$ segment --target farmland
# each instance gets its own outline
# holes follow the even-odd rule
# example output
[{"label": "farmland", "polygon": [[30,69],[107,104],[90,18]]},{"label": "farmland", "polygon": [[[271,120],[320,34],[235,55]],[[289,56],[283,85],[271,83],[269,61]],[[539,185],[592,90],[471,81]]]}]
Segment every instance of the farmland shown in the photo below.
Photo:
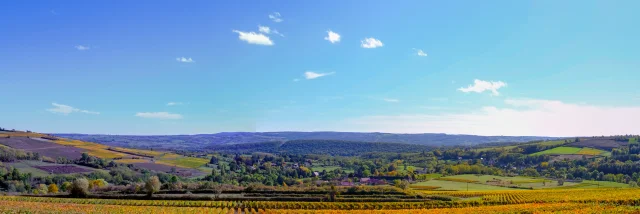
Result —
[{"label": "farmland", "polygon": [[607,152],[602,150],[591,148],[585,148],[571,147],[561,146],[563,147],[558,147],[551,149],[539,152],[532,154],[533,155],[545,155],[543,154],[552,155],[574,155],[572,154],[581,155],[603,155]]},{"label": "farmland", "polygon": [[[637,212],[640,201],[636,196],[640,193],[639,189],[599,189],[581,190],[544,190],[522,191],[500,191],[424,192],[430,194],[451,197],[453,201],[391,202],[281,202],[259,201],[210,201],[152,200],[83,199],[1,196],[0,202],[9,206],[1,206],[0,211],[5,212],[9,209],[18,210],[22,212],[68,212],[105,213],[108,209],[110,213],[239,213],[408,213],[472,213],[495,212],[521,212],[525,211],[538,212],[607,212],[628,213]],[[462,200],[465,198],[478,198],[474,200]]]}]

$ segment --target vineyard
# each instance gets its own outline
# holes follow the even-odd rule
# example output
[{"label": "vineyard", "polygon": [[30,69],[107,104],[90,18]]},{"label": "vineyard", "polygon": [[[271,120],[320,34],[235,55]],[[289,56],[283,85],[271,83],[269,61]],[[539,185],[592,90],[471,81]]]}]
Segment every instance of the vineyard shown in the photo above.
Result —
[{"label": "vineyard", "polygon": [[446,192],[422,191],[422,194],[445,196],[455,199],[451,201],[426,200],[421,202],[296,202],[288,201],[284,202],[268,201],[192,201],[170,200],[132,200],[110,199],[86,199],[12,196],[0,196],[0,212],[21,213],[190,213],[476,213],[491,212],[508,213],[525,212],[596,213],[627,213],[640,212],[636,206],[640,206],[640,190],[632,189],[569,189],[565,190],[505,191],[466,192],[456,191]]}]

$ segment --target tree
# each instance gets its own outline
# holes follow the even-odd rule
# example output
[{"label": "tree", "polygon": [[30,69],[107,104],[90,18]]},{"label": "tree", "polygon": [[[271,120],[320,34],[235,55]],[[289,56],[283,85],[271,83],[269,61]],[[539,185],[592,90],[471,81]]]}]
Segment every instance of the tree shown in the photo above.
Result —
[{"label": "tree", "polygon": [[216,156],[212,156],[209,163],[212,164],[218,164],[219,161],[217,157]]},{"label": "tree", "polygon": [[64,192],[69,192],[71,189],[72,183],[67,181],[65,182],[61,185],[61,190]]},{"label": "tree", "polygon": [[47,194],[48,190],[47,186],[44,184],[39,184],[37,187],[37,192],[40,194]]},{"label": "tree", "polygon": [[85,178],[78,178],[72,183],[70,192],[72,196],[77,197],[86,197],[88,194],[89,185],[89,181]]},{"label": "tree", "polygon": [[152,176],[146,181],[145,185],[145,189],[147,193],[147,194],[150,198],[154,192],[155,193],[159,191],[161,186],[162,185],[157,176]]},{"label": "tree", "polygon": [[48,188],[48,193],[50,193],[55,194],[59,192],[58,186],[55,184],[53,183],[49,185]]}]

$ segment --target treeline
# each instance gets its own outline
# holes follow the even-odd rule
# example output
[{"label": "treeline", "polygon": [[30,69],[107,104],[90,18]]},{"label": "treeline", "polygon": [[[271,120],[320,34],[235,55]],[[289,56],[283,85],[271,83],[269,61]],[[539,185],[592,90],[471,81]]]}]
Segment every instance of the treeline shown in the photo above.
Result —
[{"label": "treeline", "polygon": [[427,151],[432,149],[432,147],[422,145],[398,143],[365,142],[333,140],[294,140],[283,142],[272,142],[245,144],[225,145],[210,147],[215,151],[235,153],[249,153],[260,152],[275,153],[298,154],[323,154],[337,156],[356,156],[365,153],[378,152],[402,153]]},{"label": "treeline", "polygon": [[1,145],[0,146],[0,162],[13,162],[19,160],[40,160],[42,157],[37,153],[30,152],[26,152],[22,150],[15,149]]}]

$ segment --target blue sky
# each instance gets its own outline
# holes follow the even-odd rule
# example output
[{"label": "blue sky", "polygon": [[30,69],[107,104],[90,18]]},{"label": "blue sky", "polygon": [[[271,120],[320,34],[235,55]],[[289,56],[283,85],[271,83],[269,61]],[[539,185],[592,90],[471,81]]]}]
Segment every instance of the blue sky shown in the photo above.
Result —
[{"label": "blue sky", "polygon": [[230,131],[341,131],[499,135],[537,135],[560,136],[615,134],[638,134],[640,117],[640,54],[638,1],[476,1],[454,2],[429,1],[226,1],[10,1],[0,3],[0,112],[0,126],[46,132],[124,134],[188,134]]}]

